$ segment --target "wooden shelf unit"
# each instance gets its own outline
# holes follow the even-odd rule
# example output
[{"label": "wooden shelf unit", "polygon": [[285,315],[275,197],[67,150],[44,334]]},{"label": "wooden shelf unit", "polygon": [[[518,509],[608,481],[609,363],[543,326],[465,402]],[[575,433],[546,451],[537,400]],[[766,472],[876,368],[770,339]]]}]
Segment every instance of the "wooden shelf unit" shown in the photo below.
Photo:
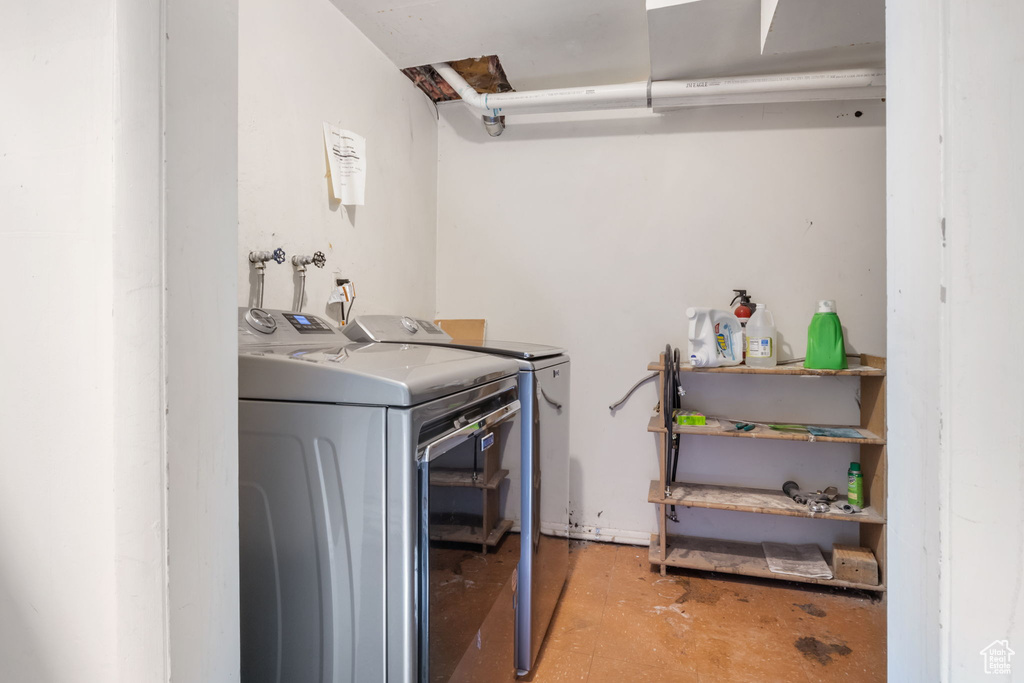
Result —
[{"label": "wooden shelf unit", "polygon": [[[840,443],[884,445],[885,440],[869,430],[852,425],[808,425],[810,426],[851,428],[859,432],[865,438],[816,436],[806,433],[798,433],[773,430],[761,424],[750,431],[735,430],[735,423],[719,418],[720,425],[711,426],[673,425],[673,433],[710,436],[731,437],[829,443]],[[666,432],[660,416],[653,416],[648,425],[648,432]]]},{"label": "wooden shelf unit", "polygon": [[[847,376],[861,378],[861,419],[859,425],[852,425],[866,438],[813,437],[809,434],[781,432],[760,425],[750,432],[738,431],[727,419],[712,427],[672,425],[674,434],[770,439],[824,443],[847,443],[860,445],[860,461],[867,505],[861,513],[849,514],[839,512],[811,513],[788,498],[782,491],[667,481],[670,438],[660,414],[650,420],[647,431],[659,433],[659,479],[651,482],[648,500],[658,507],[658,533],[651,536],[649,562],[660,566],[663,576],[669,566],[876,591],[885,591],[886,549],[886,492],[887,469],[886,456],[885,389],[886,359],[862,354],[860,363],[845,370],[814,370],[795,365],[784,365],[773,368],[752,368],[744,365],[720,368],[697,368],[684,364],[680,371],[732,375],[818,376]],[[859,524],[860,545],[872,550],[878,564],[879,585],[871,585],[774,573],[769,570],[760,544],[667,534],[667,513],[670,505],[844,521]],[[665,360],[663,353],[658,362],[647,367],[659,373],[659,396],[664,396]],[[831,551],[822,553],[829,562]],[[684,448],[680,442],[680,458]]]},{"label": "wooden shelf unit", "polygon": [[[842,376],[885,377],[885,362],[883,358],[865,355],[861,357],[861,362],[842,370],[824,369],[808,369],[796,363],[766,368],[750,367],[745,365],[705,368],[682,364],[680,368],[681,372],[693,372],[713,374],[748,374],[782,376]],[[660,372],[664,370],[663,361],[648,365],[648,371]],[[865,358],[881,361],[881,368],[873,362],[865,363]]]},{"label": "wooden shelf unit", "polygon": [[[659,480],[653,480],[650,485],[648,502],[666,505],[737,511],[871,524],[884,524],[885,520],[873,507],[868,506],[859,513],[849,514],[830,510],[826,513],[811,513],[806,506],[798,504],[780,490],[775,490],[681,482],[669,483],[670,492],[667,496]],[[839,496],[837,502],[847,502],[846,496]]]},{"label": "wooden shelf unit", "polygon": [[[773,573],[769,568],[760,543],[743,542],[675,535],[668,536],[667,553],[661,549],[658,534],[652,534],[649,552],[649,562],[656,565],[681,567],[692,569],[816,584],[821,585],[884,592],[886,587],[882,581],[877,585],[851,582],[833,579],[814,578]],[[831,551],[824,551],[825,561],[831,564]]]}]

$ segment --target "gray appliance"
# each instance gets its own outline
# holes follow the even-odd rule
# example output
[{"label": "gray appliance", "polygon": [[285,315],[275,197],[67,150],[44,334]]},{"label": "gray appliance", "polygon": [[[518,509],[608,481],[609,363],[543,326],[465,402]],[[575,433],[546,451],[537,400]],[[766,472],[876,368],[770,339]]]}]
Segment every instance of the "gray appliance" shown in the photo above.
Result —
[{"label": "gray appliance", "polygon": [[344,335],[355,341],[412,343],[483,352],[517,361],[519,394],[522,403],[521,538],[531,540],[522,543],[519,567],[515,653],[517,671],[521,676],[532,669],[566,579],[568,565],[569,421],[570,359],[563,348],[517,342],[455,340],[432,322],[401,316],[365,315],[345,326]]},{"label": "gray appliance", "polygon": [[239,309],[239,477],[241,672],[243,681],[401,682],[436,680],[485,680],[504,665],[513,674],[512,634],[500,638],[501,624],[512,622],[516,567],[491,575],[488,593],[477,591],[473,610],[447,610],[443,629],[432,600],[440,580],[431,545],[432,515],[447,502],[430,484],[432,470],[458,459],[472,459],[487,448],[501,449],[501,468],[519,469],[519,407],[516,362],[477,353],[427,346],[351,342],[319,317],[295,312]]}]

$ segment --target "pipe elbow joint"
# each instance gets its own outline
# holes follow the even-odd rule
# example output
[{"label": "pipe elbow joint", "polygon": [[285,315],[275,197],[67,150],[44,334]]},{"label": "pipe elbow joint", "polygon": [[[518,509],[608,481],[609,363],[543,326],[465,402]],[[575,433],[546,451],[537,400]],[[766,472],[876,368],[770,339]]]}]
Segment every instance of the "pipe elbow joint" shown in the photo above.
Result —
[{"label": "pipe elbow joint", "polygon": [[505,128],[505,124],[502,117],[494,115],[485,114],[481,117],[485,129],[489,136],[493,137],[497,137],[501,135]]},{"label": "pipe elbow joint", "polygon": [[434,63],[431,66],[452,88],[458,94],[465,104],[476,110],[486,113],[491,113],[491,110],[487,108],[485,95],[478,92],[453,68],[447,63]]}]

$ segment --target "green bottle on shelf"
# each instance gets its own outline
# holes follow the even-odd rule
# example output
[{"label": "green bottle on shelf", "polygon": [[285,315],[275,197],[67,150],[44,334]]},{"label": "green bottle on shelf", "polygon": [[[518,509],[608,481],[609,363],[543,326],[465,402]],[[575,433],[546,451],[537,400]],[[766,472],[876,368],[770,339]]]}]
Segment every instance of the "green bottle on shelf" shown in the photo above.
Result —
[{"label": "green bottle on shelf", "polygon": [[804,367],[811,369],[848,369],[842,326],[836,311],[836,304],[834,300],[819,300],[817,311],[814,315],[808,329],[808,338],[806,356]]},{"label": "green bottle on shelf", "polygon": [[851,462],[848,472],[848,502],[861,508],[865,507],[863,489],[863,475],[859,463],[855,462]]}]

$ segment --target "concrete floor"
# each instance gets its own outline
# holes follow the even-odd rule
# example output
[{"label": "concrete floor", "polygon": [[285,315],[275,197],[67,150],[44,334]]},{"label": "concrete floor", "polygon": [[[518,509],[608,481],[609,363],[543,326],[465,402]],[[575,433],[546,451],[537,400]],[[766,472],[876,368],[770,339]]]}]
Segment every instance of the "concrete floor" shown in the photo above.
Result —
[{"label": "concrete floor", "polygon": [[647,562],[647,548],[573,541],[570,552],[570,576],[533,675],[520,680],[539,683],[581,681],[593,683],[666,681],[679,682],[783,681],[793,683],[816,681],[884,681],[886,676],[886,616],[884,598],[855,591],[808,587],[800,584],[670,569],[666,578]]}]

